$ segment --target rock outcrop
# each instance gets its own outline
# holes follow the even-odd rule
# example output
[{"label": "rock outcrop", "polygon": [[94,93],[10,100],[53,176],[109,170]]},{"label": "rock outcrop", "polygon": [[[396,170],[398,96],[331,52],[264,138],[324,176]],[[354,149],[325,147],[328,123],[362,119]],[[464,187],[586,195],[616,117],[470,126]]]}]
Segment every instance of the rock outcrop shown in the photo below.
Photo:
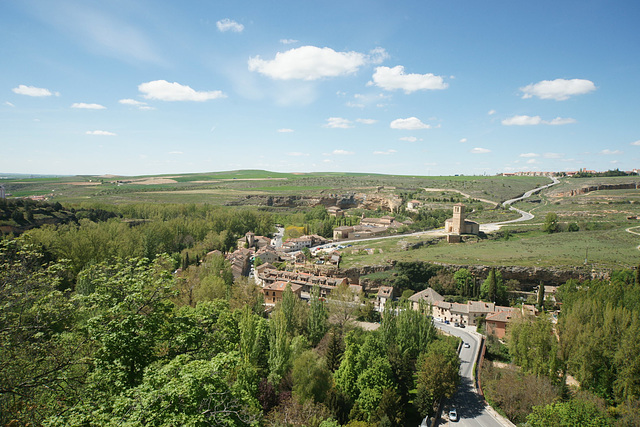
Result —
[{"label": "rock outcrop", "polygon": [[639,188],[637,183],[621,183],[619,184],[610,184],[596,185],[584,186],[580,188],[566,191],[564,192],[554,192],[549,195],[552,197],[570,197],[589,193],[590,192],[601,190],[609,190],[632,189],[637,189]]}]

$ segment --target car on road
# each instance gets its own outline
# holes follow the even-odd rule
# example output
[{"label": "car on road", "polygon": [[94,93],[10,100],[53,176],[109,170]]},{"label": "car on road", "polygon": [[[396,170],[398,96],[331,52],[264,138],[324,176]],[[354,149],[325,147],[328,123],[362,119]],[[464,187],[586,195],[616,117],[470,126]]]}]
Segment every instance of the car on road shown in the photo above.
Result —
[{"label": "car on road", "polygon": [[460,323],[459,326],[461,328],[465,328],[465,325],[462,323]]},{"label": "car on road", "polygon": [[449,421],[454,421],[452,422],[458,421],[458,416],[457,412],[455,408],[452,408],[449,412]]},{"label": "car on road", "polygon": [[468,342],[464,342],[463,345],[464,348],[470,348],[470,344]]},{"label": "car on road", "polygon": [[455,322],[454,325],[455,327],[459,327],[461,325],[457,322]]},{"label": "car on road", "polygon": [[445,320],[444,323],[446,324],[450,324],[450,321],[449,320]]}]

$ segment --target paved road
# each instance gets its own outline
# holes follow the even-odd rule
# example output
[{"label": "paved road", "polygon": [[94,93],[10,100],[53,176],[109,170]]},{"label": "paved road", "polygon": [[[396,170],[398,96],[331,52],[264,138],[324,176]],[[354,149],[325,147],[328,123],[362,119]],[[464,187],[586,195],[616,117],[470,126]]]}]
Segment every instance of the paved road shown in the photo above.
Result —
[{"label": "paved road", "polygon": [[[480,339],[478,334],[470,328],[459,328],[439,322],[435,322],[436,327],[452,335],[460,337],[463,341],[470,344],[469,348],[462,347],[460,353],[461,364],[460,369],[461,381],[455,396],[448,402],[444,402],[445,413],[446,415],[451,407],[455,407],[459,417],[459,421],[454,425],[464,426],[499,427],[512,426],[514,425],[500,416],[491,408],[485,405],[484,401],[477,393],[474,383],[473,369],[480,350]],[[449,423],[451,426],[455,423]]]}]

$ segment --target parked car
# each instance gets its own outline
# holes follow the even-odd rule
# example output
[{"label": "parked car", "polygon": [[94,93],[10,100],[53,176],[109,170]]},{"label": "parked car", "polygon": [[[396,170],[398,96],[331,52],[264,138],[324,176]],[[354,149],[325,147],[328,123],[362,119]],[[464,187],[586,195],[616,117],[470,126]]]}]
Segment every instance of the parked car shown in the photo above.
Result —
[{"label": "parked car", "polygon": [[455,327],[459,327],[461,325],[457,322],[455,322],[454,325]]},{"label": "parked car", "polygon": [[454,421],[452,422],[458,421],[458,416],[457,412],[455,408],[452,408],[449,412],[449,421]]},{"label": "parked car", "polygon": [[465,328],[465,325],[462,323],[460,323],[459,326],[461,328]]},{"label": "parked car", "polygon": [[444,323],[446,324],[450,324],[450,321],[449,320],[445,320]]},{"label": "parked car", "polygon": [[464,348],[470,348],[470,344],[468,342],[464,342],[463,345]]}]

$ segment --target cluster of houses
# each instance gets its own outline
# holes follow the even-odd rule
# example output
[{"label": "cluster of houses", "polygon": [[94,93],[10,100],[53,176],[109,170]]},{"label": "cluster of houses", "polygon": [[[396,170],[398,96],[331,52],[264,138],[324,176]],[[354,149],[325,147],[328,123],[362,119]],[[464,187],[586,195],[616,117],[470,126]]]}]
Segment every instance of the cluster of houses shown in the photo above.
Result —
[{"label": "cluster of houses", "polygon": [[358,225],[350,226],[342,226],[334,228],[333,233],[333,239],[338,240],[370,237],[386,233],[391,229],[413,224],[412,220],[408,219],[405,221],[397,221],[393,216],[384,216],[380,218],[367,218],[363,216]]},{"label": "cluster of houses", "polygon": [[[484,318],[486,333],[502,339],[506,333],[507,326],[515,316],[524,315],[538,316],[538,311],[535,306],[525,304],[518,308],[514,307],[498,306],[491,302],[475,301],[469,301],[465,304],[446,302],[440,294],[430,287],[409,297],[411,308],[417,310],[422,303],[430,306],[432,311],[432,317],[436,320],[443,322],[455,323],[465,326],[477,326],[479,319]],[[377,301],[380,312],[384,310],[384,305],[395,297],[393,287],[381,286],[377,295]]]}]

